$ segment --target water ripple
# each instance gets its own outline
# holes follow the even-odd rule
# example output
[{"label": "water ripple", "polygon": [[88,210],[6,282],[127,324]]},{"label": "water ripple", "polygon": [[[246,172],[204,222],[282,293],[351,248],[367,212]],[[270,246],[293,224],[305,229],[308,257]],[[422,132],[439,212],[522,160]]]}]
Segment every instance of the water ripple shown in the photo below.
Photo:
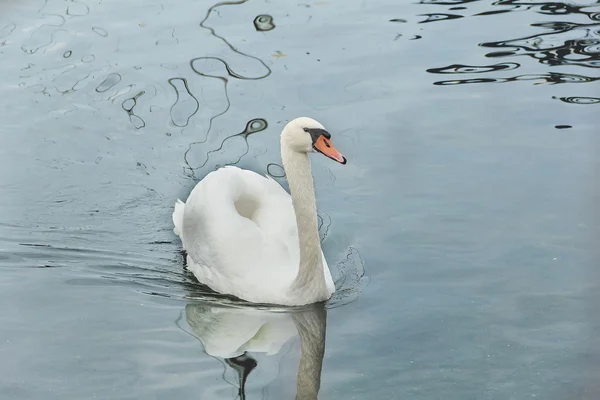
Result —
[{"label": "water ripple", "polygon": [[[203,28],[208,30],[211,34],[213,36],[219,39],[231,49],[234,52],[242,56],[253,59],[259,62],[267,71],[266,73],[261,76],[253,78],[242,77],[240,74],[233,73],[230,68],[225,61],[221,60],[227,67],[227,69],[231,76],[240,79],[261,79],[265,78],[271,74],[271,69],[259,58],[248,54],[241,51],[236,48],[223,37],[217,34],[213,28],[209,26],[205,25],[212,12],[216,10],[219,7],[226,5],[240,5],[245,3],[249,0],[241,0],[237,1],[226,1],[218,3],[210,7],[207,12],[205,18],[201,21],[199,25]],[[199,57],[194,60],[200,59]]]},{"label": "water ripple", "polygon": [[420,16],[424,16],[428,17],[424,20],[419,22],[420,23],[427,23],[441,21],[446,20],[463,18],[464,16],[456,14],[434,13],[430,14],[420,14]]},{"label": "water ripple", "polygon": [[[497,0],[491,4],[494,9],[480,12],[472,16],[483,16],[511,12],[533,11],[539,14],[556,16],[579,15],[587,17],[593,23],[582,23],[567,21],[548,21],[529,24],[544,31],[530,36],[480,43],[479,47],[497,50],[484,55],[489,58],[499,58],[524,56],[546,66],[574,66],[595,69],[600,68],[600,24],[596,22],[600,20],[596,4],[578,5],[554,2],[515,0]],[[489,76],[490,73],[520,69],[522,63],[506,62],[494,64],[470,65],[458,63],[440,67],[428,68],[427,72],[435,74],[477,74],[481,76],[462,79],[443,80],[432,82],[438,86],[445,86],[486,83],[503,83],[528,81],[535,85],[545,84],[586,83],[598,81],[600,77],[581,74],[550,72],[533,74],[521,74],[507,77]],[[560,98],[561,101],[572,104],[597,104],[598,99],[593,97],[570,96]],[[462,1],[447,1],[423,0],[420,4],[452,5],[466,3]],[[423,22],[446,19],[444,14],[425,14],[430,17]]]},{"label": "water ripple", "polygon": [[267,174],[274,178],[283,178],[286,176],[284,168],[280,165],[276,163],[269,163],[267,166]]},{"label": "water ripple", "polygon": [[[236,138],[241,138],[244,142],[244,149],[241,155],[237,156],[235,160],[225,163],[225,165],[235,165],[239,163],[244,156],[248,154],[249,150],[248,138],[250,135],[267,129],[268,125],[267,121],[262,118],[256,118],[247,122],[245,129],[241,132],[228,136],[223,140],[218,148],[211,150],[206,153],[206,158],[204,162],[198,166],[191,169],[196,170],[202,168],[209,162],[211,154],[218,152],[222,155],[226,154],[223,150],[226,143],[230,140]],[[216,164],[215,169],[219,168],[221,166]]]},{"label": "water ripple", "polygon": [[574,104],[600,104],[600,98],[592,97],[586,97],[580,96],[578,97],[575,96],[571,97],[560,97],[559,100],[560,100],[567,103]]},{"label": "water ripple", "polygon": [[442,5],[451,5],[464,4],[476,1],[480,1],[478,0],[422,0],[418,3],[421,4]]},{"label": "water ripple", "polygon": [[116,73],[110,73],[95,90],[100,93],[105,92],[114,86],[118,84],[121,80],[122,79],[120,74]]},{"label": "water ripple", "polygon": [[253,22],[256,30],[259,31],[269,31],[274,29],[275,27],[275,23],[274,25],[273,18],[269,15],[258,15],[254,20]]},{"label": "water ripple", "polygon": [[502,63],[490,65],[480,66],[473,66],[458,64],[453,64],[446,67],[437,68],[433,68],[427,69],[427,72],[433,73],[444,74],[469,73],[484,73],[493,71],[506,70],[510,70],[518,68],[521,65],[517,63],[512,63]]},{"label": "water ripple", "polygon": [[522,55],[532,57],[541,63],[553,66],[560,65],[573,65],[594,68],[600,68],[600,24],[580,24],[568,22],[549,22],[532,24],[532,26],[550,29],[551,32],[534,35],[523,38],[502,41],[481,43],[480,46],[490,48],[509,49],[504,51],[488,53],[486,56],[490,58]]},{"label": "water ripple", "polygon": [[107,37],[108,36],[108,32],[104,29],[100,27],[92,27],[92,31],[93,31],[97,34],[103,37]]},{"label": "water ripple", "polygon": [[175,102],[171,108],[170,113],[173,124],[179,127],[184,127],[188,125],[190,119],[199,109],[199,103],[195,96],[190,91],[187,80],[183,78],[172,78],[167,81],[174,88],[177,97]]},{"label": "water ripple", "polygon": [[[259,80],[268,77],[272,72],[265,62],[259,58],[240,51],[230,43],[223,37],[217,34],[215,30],[211,27],[206,25],[206,23],[212,13],[219,7],[227,5],[240,5],[246,3],[248,0],[240,0],[238,1],[226,1],[215,4],[208,9],[204,18],[199,25],[203,28],[209,31],[211,35],[221,40],[233,52],[244,57],[258,61],[264,68],[266,72],[258,76],[245,76],[234,71],[228,63],[223,59],[218,57],[204,56],[194,58],[190,60],[190,67],[198,75],[208,78],[219,79],[223,84],[223,88],[227,104],[224,110],[211,117],[203,140],[190,143],[184,154],[184,161],[190,171],[192,176],[194,176],[194,171],[200,167],[193,168],[188,161],[188,156],[193,146],[207,141],[209,137],[215,119],[225,114],[229,109],[231,105],[227,86],[229,77],[242,80]],[[219,66],[224,67],[224,73],[215,73],[215,61]]]},{"label": "water ripple", "polygon": [[28,54],[34,54],[41,49],[51,45],[55,40],[54,36],[58,32],[67,32],[63,29],[56,29],[62,27],[65,23],[65,18],[61,15],[44,15],[42,22],[31,34],[21,47],[22,51]]},{"label": "water ripple", "polygon": [[10,23],[12,24],[9,24],[0,29],[0,38],[4,38],[9,36],[16,28],[16,26],[14,23]]},{"label": "water ripple", "polygon": [[557,73],[552,72],[545,74],[525,74],[507,78],[478,78],[459,80],[447,80],[434,82],[434,85],[453,85],[477,83],[501,83],[521,81],[536,81],[535,85],[546,83],[550,84],[573,83],[585,83],[600,80],[600,77],[591,77],[573,74]]},{"label": "water ripple", "polygon": [[141,91],[131,98],[127,99],[122,102],[122,107],[127,113],[132,124],[136,129],[140,129],[145,127],[145,121],[134,113],[134,108],[137,104],[138,99],[145,94],[145,91]]},{"label": "water ripple", "polygon": [[540,14],[551,15],[556,15],[579,14],[583,15],[594,21],[599,21],[599,12],[589,11],[586,9],[596,7],[598,4],[580,5],[576,5],[559,2],[534,2],[519,0],[500,0],[492,3],[492,6],[497,7],[504,7],[500,9],[491,10],[475,14],[475,16],[480,16],[491,15],[510,12],[518,12],[536,9],[536,12]]},{"label": "water ripple", "polygon": [[89,14],[90,10],[89,6],[83,2],[79,2],[75,0],[70,0],[71,4],[67,6],[66,14],[70,16],[78,17],[81,16],[85,16]]}]

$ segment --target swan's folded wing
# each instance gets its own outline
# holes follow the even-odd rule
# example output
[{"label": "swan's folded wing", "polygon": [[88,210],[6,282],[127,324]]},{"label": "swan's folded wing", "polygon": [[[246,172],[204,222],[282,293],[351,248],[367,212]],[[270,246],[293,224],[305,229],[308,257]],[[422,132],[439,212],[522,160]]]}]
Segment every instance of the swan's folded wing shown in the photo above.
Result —
[{"label": "swan's folded wing", "polygon": [[[287,288],[297,273],[299,258],[298,238],[294,211],[289,194],[275,181],[252,172],[233,167],[228,167],[212,172],[196,185],[187,199],[184,212],[183,233],[184,244],[192,263],[196,264],[193,271],[199,279],[219,292],[228,293],[240,293],[257,285],[277,291]],[[234,202],[241,196],[248,196],[256,201],[256,209],[250,218],[241,216]]]}]

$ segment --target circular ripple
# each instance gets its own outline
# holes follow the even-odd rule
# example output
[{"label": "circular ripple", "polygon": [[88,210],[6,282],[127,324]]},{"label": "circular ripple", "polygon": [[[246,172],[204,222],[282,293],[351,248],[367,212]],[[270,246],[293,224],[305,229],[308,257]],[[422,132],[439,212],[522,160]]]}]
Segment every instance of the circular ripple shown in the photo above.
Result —
[{"label": "circular ripple", "polygon": [[274,163],[269,163],[267,166],[267,173],[271,176],[275,178],[281,178],[285,177],[285,172],[283,168],[283,167],[278,164]]},{"label": "circular ripple", "polygon": [[583,97],[579,96],[579,97],[574,96],[572,97],[560,97],[559,99],[564,102],[574,104],[596,104],[600,103],[600,98],[588,97]]},{"label": "circular ripple", "polygon": [[247,122],[244,132],[241,133],[246,136],[264,130],[268,127],[268,124],[266,120],[261,118],[257,118]]},{"label": "circular ripple", "polygon": [[269,31],[275,28],[275,24],[273,22],[273,18],[269,15],[258,15],[254,20],[253,22],[256,30],[259,31]]}]

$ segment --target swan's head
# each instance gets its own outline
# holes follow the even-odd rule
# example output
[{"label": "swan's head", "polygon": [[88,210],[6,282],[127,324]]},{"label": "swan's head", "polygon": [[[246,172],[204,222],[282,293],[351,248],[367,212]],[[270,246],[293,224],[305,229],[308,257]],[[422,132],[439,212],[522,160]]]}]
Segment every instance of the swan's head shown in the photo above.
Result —
[{"label": "swan's head", "polygon": [[289,122],[284,128],[281,135],[281,141],[283,145],[297,152],[303,153],[307,153],[315,151],[319,152],[332,159],[342,164],[346,164],[346,158],[338,151],[335,148],[331,142],[331,136],[319,122],[310,118],[304,117],[300,117]]}]

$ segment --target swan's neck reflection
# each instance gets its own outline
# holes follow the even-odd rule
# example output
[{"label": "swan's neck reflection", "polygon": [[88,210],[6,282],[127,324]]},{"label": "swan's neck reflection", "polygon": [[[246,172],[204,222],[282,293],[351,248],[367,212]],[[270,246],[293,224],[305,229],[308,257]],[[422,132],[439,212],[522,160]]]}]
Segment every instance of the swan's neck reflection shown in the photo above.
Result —
[{"label": "swan's neck reflection", "polygon": [[293,315],[293,319],[300,337],[301,349],[301,357],[298,372],[296,400],[304,400],[317,399],[320,386],[323,357],[324,357],[326,329],[326,312],[325,307],[321,306],[311,312],[304,312]]},{"label": "swan's neck reflection", "polygon": [[326,325],[326,311],[322,304],[289,313],[260,310],[249,308],[234,308],[202,303],[191,303],[186,306],[186,317],[188,324],[203,344],[206,352],[211,356],[223,358],[230,367],[238,373],[239,396],[240,400],[245,400],[245,385],[250,372],[259,365],[256,360],[250,356],[247,352],[258,352],[273,355],[278,353],[284,344],[297,335],[300,337],[301,354],[298,370],[296,400],[316,400],[320,386],[322,365],[325,347]]}]

